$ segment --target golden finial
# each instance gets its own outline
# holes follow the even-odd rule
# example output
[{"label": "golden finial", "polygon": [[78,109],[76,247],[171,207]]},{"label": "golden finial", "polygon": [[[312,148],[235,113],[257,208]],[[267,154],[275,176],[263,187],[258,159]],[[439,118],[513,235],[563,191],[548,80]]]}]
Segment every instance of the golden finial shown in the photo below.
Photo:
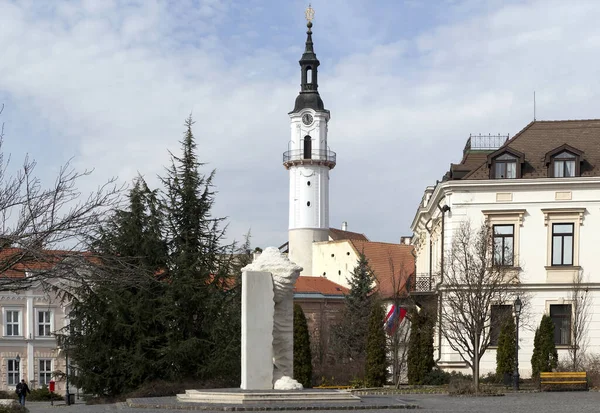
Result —
[{"label": "golden finial", "polygon": [[309,5],[305,12],[305,16],[307,21],[310,23],[311,23],[314,18],[315,12],[310,3],[309,4]]}]

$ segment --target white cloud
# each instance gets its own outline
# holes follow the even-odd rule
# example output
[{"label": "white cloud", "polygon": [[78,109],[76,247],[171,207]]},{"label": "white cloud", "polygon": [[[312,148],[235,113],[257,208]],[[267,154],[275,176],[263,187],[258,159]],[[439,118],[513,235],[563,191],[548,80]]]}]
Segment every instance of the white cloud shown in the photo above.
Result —
[{"label": "white cloud", "polygon": [[[30,131],[36,137],[18,144],[38,157],[41,166],[49,170],[75,153],[77,165],[96,168],[90,187],[114,175],[128,181],[139,171],[151,180],[167,163],[167,149],[177,151],[185,117],[193,111],[200,160],[208,162],[208,168],[217,168],[217,214],[230,216],[230,234],[238,239],[251,227],[256,245],[284,243],[287,225],[287,174],[280,161],[289,139],[288,111],[292,109],[299,82],[298,60],[304,40],[304,30],[279,25],[271,20],[267,6],[259,14],[238,3],[205,0],[198,2],[116,2],[56,3],[47,10],[38,11],[35,4],[0,2],[0,51],[0,92],[15,106],[3,116],[8,131]],[[460,2],[449,8],[447,23],[437,27],[423,27],[417,35],[397,35],[393,22],[376,20],[382,13],[360,0],[345,8],[339,1],[316,4],[315,47],[322,64],[320,68],[320,91],[331,115],[329,146],[338,153],[338,165],[331,173],[331,225],[349,221],[351,230],[365,232],[371,239],[393,241],[406,234],[424,187],[442,176],[450,163],[459,161],[468,133],[515,133],[532,119],[532,92],[537,90],[538,118],[551,119],[600,117],[597,46],[600,42],[599,11],[595,2],[540,1],[515,4],[494,3],[483,10],[474,2]],[[300,3],[290,6],[277,3],[276,13],[296,12]],[[248,20],[232,20],[234,15],[250,13]],[[400,15],[403,11],[392,2],[391,9]],[[6,142],[22,138],[7,133]],[[336,45],[335,56],[323,52]]]}]

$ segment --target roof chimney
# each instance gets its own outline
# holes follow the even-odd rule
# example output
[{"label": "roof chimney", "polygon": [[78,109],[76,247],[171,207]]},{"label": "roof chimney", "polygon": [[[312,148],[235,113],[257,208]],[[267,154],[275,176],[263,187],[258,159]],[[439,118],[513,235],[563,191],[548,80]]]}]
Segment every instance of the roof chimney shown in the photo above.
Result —
[{"label": "roof chimney", "polygon": [[341,226],[341,230],[343,231],[347,231],[348,226],[347,221],[343,221]]}]

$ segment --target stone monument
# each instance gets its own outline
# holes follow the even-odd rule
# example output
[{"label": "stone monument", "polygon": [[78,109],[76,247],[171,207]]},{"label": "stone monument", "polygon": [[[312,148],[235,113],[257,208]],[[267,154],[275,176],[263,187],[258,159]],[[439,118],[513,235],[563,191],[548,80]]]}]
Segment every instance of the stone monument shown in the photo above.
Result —
[{"label": "stone monument", "polygon": [[289,389],[302,389],[301,385],[291,379],[293,375],[293,288],[302,268],[294,264],[276,248],[269,247],[251,264],[242,269],[242,373],[241,388],[246,390]]}]

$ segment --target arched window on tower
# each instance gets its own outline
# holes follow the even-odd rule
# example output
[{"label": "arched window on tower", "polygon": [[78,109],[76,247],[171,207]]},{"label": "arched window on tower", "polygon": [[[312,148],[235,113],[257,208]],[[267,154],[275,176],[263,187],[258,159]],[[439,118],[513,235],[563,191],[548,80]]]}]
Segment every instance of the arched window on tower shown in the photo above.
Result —
[{"label": "arched window on tower", "polygon": [[311,137],[307,135],[304,139],[303,146],[303,150],[304,154],[303,158],[306,159],[311,159],[312,146],[312,142]]},{"label": "arched window on tower", "polygon": [[311,84],[313,80],[313,76],[312,69],[309,65],[307,68],[307,83],[310,84]]}]

